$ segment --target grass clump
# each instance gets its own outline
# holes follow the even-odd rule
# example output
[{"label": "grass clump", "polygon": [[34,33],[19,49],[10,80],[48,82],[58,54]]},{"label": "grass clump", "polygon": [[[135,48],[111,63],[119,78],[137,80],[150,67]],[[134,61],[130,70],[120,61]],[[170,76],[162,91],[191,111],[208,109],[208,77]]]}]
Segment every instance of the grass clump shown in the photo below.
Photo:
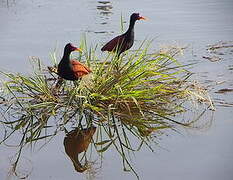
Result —
[{"label": "grass clump", "polygon": [[[5,133],[3,138],[0,143],[6,142],[15,132],[21,132],[22,135],[19,144],[20,150],[18,156],[19,157],[22,149],[25,145],[35,143],[43,139],[47,140],[53,137],[60,131],[74,127],[79,127],[81,129],[93,126],[97,126],[97,130],[92,142],[97,152],[102,154],[111,147],[114,147],[122,158],[124,170],[130,169],[137,175],[130,163],[128,153],[138,151],[144,144],[152,150],[151,143],[154,134],[158,134],[169,128],[176,129],[177,126],[190,127],[196,120],[183,121],[175,120],[175,116],[186,111],[185,103],[194,97],[210,102],[205,93],[196,93],[194,89],[187,83],[191,73],[185,70],[183,65],[179,64],[174,57],[178,52],[173,49],[165,53],[161,53],[150,50],[150,41],[144,41],[138,49],[118,58],[116,54],[111,54],[101,58],[101,61],[95,54],[97,47],[92,48],[87,46],[85,38],[81,43],[81,47],[84,51],[77,58],[89,66],[93,72],[85,77],[81,80],[74,82],[64,81],[60,87],[56,89],[57,75],[47,69],[38,58],[32,58],[33,71],[31,76],[13,73],[1,72],[5,79],[2,83],[1,90],[2,88],[1,97],[2,101],[1,108],[1,114],[4,118],[1,122],[5,129]],[[55,68],[57,64],[56,55],[51,55]]]}]

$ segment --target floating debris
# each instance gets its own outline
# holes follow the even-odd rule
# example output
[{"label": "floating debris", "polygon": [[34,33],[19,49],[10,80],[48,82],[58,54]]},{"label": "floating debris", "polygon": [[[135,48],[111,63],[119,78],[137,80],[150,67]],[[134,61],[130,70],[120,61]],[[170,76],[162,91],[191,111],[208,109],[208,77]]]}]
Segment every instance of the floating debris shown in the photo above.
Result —
[{"label": "floating debris", "polygon": [[233,92],[233,89],[228,88],[225,88],[221,89],[214,93],[222,93]]},{"label": "floating debris", "polygon": [[214,101],[216,106],[227,107],[233,107],[233,103],[231,102],[227,102],[223,99],[215,99]]},{"label": "floating debris", "polygon": [[[221,42],[217,42],[217,43],[212,45],[208,45],[206,50],[207,50],[209,54],[213,54],[216,56],[207,55],[209,56],[204,56],[202,57],[211,61],[211,62],[215,62],[229,57],[225,57],[231,55],[232,55],[233,51],[233,41],[225,41],[227,42],[219,41]],[[221,57],[221,58],[219,57],[220,55]]]},{"label": "floating debris", "polygon": [[214,62],[222,60],[220,57],[216,56],[208,57],[210,56],[202,56],[202,58],[206,59],[212,62]]},{"label": "floating debris", "polygon": [[228,69],[228,70],[232,71],[230,70],[233,70],[233,65],[230,65]]},{"label": "floating debris", "polygon": [[207,50],[211,50],[212,51],[217,49],[228,48],[233,48],[233,41],[223,42],[221,41],[213,45],[209,45],[207,49]]}]

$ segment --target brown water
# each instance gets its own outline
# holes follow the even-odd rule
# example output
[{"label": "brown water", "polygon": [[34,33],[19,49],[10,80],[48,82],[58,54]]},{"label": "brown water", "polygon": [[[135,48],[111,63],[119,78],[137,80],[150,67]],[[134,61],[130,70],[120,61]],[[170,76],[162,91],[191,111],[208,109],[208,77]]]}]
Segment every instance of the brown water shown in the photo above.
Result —
[{"label": "brown water", "polygon": [[[197,180],[217,180],[221,179],[228,180],[233,180],[233,117],[233,110],[232,106],[227,107],[219,106],[221,102],[233,103],[233,92],[219,93],[214,92],[224,88],[233,88],[233,63],[232,48],[220,49],[213,53],[207,51],[207,45],[216,43],[221,40],[225,42],[233,39],[233,0],[200,0],[192,1],[178,0],[174,1],[170,0],[118,1],[70,0],[57,1],[53,0],[9,0],[8,8],[6,1],[0,1],[0,69],[9,70],[17,72],[30,72],[28,60],[28,56],[37,56],[49,64],[49,54],[55,47],[61,56],[64,44],[68,42],[78,43],[82,33],[87,33],[88,40],[101,45],[112,37],[120,32],[120,15],[122,14],[128,24],[128,18],[132,12],[139,12],[150,20],[137,22],[135,29],[136,35],[135,49],[145,37],[156,38],[153,44],[155,48],[166,45],[174,44],[182,46],[189,45],[187,52],[181,59],[184,63],[197,62],[191,70],[197,73],[192,78],[200,80],[205,86],[209,85],[209,89],[212,96],[217,102],[217,110],[213,115],[212,127],[203,131],[181,131],[182,135],[171,132],[168,137],[163,137],[153,153],[146,149],[138,153],[133,158],[133,163],[141,179],[178,180],[182,179]],[[84,175],[75,172],[70,161],[66,158],[62,144],[64,134],[60,133],[53,141],[40,151],[30,153],[27,149],[24,154],[23,169],[30,171],[32,165],[33,170],[29,178],[34,180],[49,179],[59,180],[68,179],[85,179]],[[103,167],[97,175],[97,179],[135,179],[134,175],[122,171],[121,161],[114,151],[110,151],[105,154]],[[0,179],[5,179],[9,168],[9,158],[15,152],[15,148],[6,148],[0,147]],[[221,61],[211,62],[201,56],[219,56]],[[211,112],[208,113],[207,119],[211,117]]]}]

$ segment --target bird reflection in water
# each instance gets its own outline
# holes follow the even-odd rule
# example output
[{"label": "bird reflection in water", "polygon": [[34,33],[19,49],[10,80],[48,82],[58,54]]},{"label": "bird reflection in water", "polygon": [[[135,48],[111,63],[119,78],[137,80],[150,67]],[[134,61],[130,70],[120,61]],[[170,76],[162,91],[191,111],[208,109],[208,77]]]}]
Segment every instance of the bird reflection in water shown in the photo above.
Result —
[{"label": "bird reflection in water", "polygon": [[68,155],[72,162],[76,171],[79,172],[83,172],[88,169],[87,164],[87,160],[84,165],[82,165],[78,157],[80,153],[87,151],[89,145],[96,130],[96,127],[93,126],[85,129],[81,129],[78,127],[71,131],[67,133],[64,139],[64,145],[66,154]]}]

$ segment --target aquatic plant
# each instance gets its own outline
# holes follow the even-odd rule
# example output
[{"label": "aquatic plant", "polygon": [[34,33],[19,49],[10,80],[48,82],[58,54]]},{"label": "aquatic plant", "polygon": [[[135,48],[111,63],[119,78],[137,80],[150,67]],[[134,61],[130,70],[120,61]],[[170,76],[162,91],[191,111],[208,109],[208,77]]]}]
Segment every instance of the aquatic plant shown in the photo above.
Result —
[{"label": "aquatic plant", "polygon": [[51,56],[52,62],[54,67],[47,68],[39,58],[31,58],[33,69],[32,74],[27,75],[19,73],[1,72],[3,79],[1,86],[1,101],[0,112],[2,117],[1,124],[5,130],[4,136],[0,142],[0,145],[9,140],[13,134],[18,133],[20,134],[18,155],[14,165],[15,169],[19,160],[22,148],[29,144],[34,144],[42,140],[46,143],[60,131],[77,127],[83,129],[96,125],[97,129],[91,143],[95,148],[97,153],[104,154],[111,146],[118,152],[122,159],[124,170],[130,169],[139,177],[129,161],[129,153],[139,151],[141,147],[146,146],[153,151],[151,143],[156,141],[155,135],[162,134],[167,128],[176,130],[177,127],[191,127],[198,119],[186,121],[176,119],[175,116],[186,111],[186,102],[193,100],[197,102],[205,102],[212,106],[212,103],[206,91],[199,92],[188,80],[191,73],[185,69],[186,66],[180,64],[174,57],[178,53],[177,49],[171,49],[165,53],[151,50],[150,45],[151,41],[144,41],[137,50],[128,52],[127,54],[118,58],[117,54],[110,54],[99,58],[96,54],[97,46],[93,47],[88,46],[84,37],[79,47],[84,51],[77,58],[85,63],[92,69],[92,73],[75,82],[65,81],[58,81],[56,73],[57,60],[55,52]]}]

